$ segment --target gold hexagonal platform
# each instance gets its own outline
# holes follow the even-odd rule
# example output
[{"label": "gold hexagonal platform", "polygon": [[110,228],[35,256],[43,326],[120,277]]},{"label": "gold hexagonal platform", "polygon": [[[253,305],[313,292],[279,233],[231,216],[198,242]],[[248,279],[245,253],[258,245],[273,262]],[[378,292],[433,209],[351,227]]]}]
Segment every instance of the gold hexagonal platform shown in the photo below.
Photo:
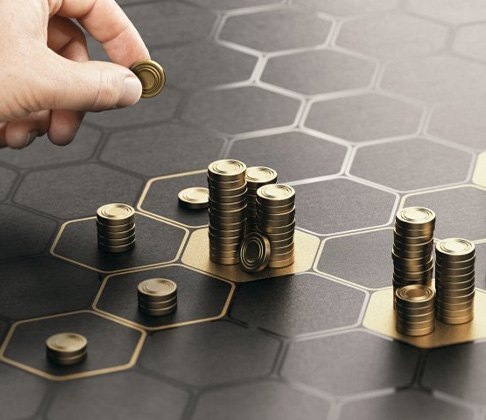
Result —
[{"label": "gold hexagonal platform", "polygon": [[475,169],[473,176],[473,182],[479,185],[486,187],[486,152],[483,152],[478,156]]}]

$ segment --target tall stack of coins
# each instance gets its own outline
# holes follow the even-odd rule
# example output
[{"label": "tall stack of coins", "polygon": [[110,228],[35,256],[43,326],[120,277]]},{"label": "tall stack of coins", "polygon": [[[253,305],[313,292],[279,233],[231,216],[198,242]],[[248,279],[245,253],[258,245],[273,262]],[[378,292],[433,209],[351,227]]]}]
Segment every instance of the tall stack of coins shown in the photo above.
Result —
[{"label": "tall stack of coins", "polygon": [[260,166],[256,167],[251,167],[246,170],[247,192],[247,213],[246,232],[255,232],[257,229],[257,190],[262,186],[270,184],[275,184],[277,181],[277,172],[271,168]]},{"label": "tall stack of coins", "polygon": [[393,281],[394,290],[407,285],[414,284],[431,285],[431,281],[433,276],[433,234],[435,226],[435,213],[430,209],[419,207],[408,207],[400,210],[396,216],[392,257],[394,266]]},{"label": "tall stack of coins", "polygon": [[474,315],[475,277],[475,244],[465,239],[455,238],[450,238],[439,241],[436,245],[436,269],[435,284],[437,296],[436,304],[437,318],[442,322],[448,324],[460,324],[469,322],[473,319]]},{"label": "tall stack of coins", "polygon": [[421,336],[429,334],[433,332],[435,328],[435,317],[434,292],[430,287],[418,284],[414,284],[398,288],[395,292],[396,314],[396,327],[398,332],[405,335],[414,336]]},{"label": "tall stack of coins", "polygon": [[281,268],[293,264],[294,260],[294,241],[295,219],[295,191],[292,187],[282,184],[268,184],[257,189],[257,223],[258,231],[268,238],[271,246],[271,255],[268,268]]},{"label": "tall stack of coins", "polygon": [[208,167],[209,205],[209,228],[210,260],[216,263],[227,265],[239,264],[239,247],[245,231],[246,213],[247,206],[246,197],[247,190],[246,183],[246,164],[237,160],[226,159],[212,162]]},{"label": "tall stack of coins", "polygon": [[97,210],[97,218],[98,246],[100,250],[110,253],[122,253],[132,250],[135,246],[135,212],[133,208],[127,204],[117,203],[113,203],[104,205]]},{"label": "tall stack of coins", "polygon": [[55,364],[67,366],[80,363],[86,359],[87,355],[87,339],[82,335],[75,333],[60,333],[49,337],[46,341],[46,355],[49,361]]},{"label": "tall stack of coins", "polygon": [[162,278],[155,278],[142,281],[137,287],[138,295],[138,306],[140,311],[145,314],[151,316],[161,316],[169,314],[175,311],[177,307],[177,286],[175,282],[171,280]]}]

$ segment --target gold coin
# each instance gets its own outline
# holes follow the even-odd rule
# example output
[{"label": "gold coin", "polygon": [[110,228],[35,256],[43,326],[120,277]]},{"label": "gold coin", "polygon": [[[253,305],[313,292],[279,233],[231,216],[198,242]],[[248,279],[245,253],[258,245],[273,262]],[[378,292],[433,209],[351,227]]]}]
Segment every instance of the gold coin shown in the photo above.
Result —
[{"label": "gold coin", "polygon": [[183,190],[179,192],[178,196],[179,202],[182,206],[191,209],[203,209],[208,207],[209,203],[209,189],[202,187],[191,187]]},{"label": "gold coin", "polygon": [[152,60],[142,60],[134,63],[129,69],[138,77],[142,84],[142,98],[151,98],[157,96],[162,90],[166,81],[165,72],[161,65]]},{"label": "gold coin", "polygon": [[243,162],[237,160],[231,159],[224,159],[212,162],[208,167],[208,174],[213,180],[218,181],[238,181],[245,178],[246,166]]},{"label": "gold coin", "polygon": [[270,260],[271,252],[271,246],[269,240],[264,236],[258,233],[254,232],[245,236],[241,244],[240,251],[240,262],[244,270],[250,272],[261,272],[267,267]]},{"label": "gold coin", "polygon": [[414,285],[409,285],[401,288],[397,290],[395,294],[397,300],[405,302],[412,307],[423,306],[428,302],[434,299],[435,292],[429,287],[422,285],[416,284]]},{"label": "gold coin", "polygon": [[475,251],[475,244],[465,239],[459,238],[447,238],[439,241],[436,245],[436,251],[438,254],[442,254],[445,260],[452,260],[450,261],[459,260],[470,259]]},{"label": "gold coin", "polygon": [[155,298],[166,300],[174,296],[177,292],[177,284],[173,281],[168,279],[162,278],[154,278],[145,280],[140,283],[137,288],[140,295]]},{"label": "gold coin", "polygon": [[407,207],[409,208],[404,208],[399,211],[396,216],[397,222],[402,222],[405,224],[417,224],[421,225],[431,223],[433,223],[435,219],[435,213],[431,210],[426,208],[420,207]]},{"label": "gold coin", "polygon": [[290,186],[283,184],[268,184],[260,187],[257,191],[258,200],[264,205],[280,205],[278,206],[289,204],[295,200],[295,190]]},{"label": "gold coin", "polygon": [[120,225],[127,224],[133,220],[135,212],[133,208],[129,205],[121,203],[111,203],[101,206],[97,211],[97,216],[98,220],[101,224],[114,225]]},{"label": "gold coin", "polygon": [[46,341],[46,357],[52,362],[61,365],[73,365],[81,362],[86,358],[87,352],[87,339],[78,333],[59,333],[49,337]]},{"label": "gold coin", "polygon": [[253,186],[258,187],[266,184],[277,183],[277,172],[270,168],[262,166],[258,166],[256,167],[249,167],[246,172],[246,180],[249,186]]}]

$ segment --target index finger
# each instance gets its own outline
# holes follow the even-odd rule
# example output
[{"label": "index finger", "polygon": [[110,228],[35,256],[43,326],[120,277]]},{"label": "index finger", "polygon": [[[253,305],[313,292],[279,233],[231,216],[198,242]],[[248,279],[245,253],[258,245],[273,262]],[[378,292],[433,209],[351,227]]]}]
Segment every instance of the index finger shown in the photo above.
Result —
[{"label": "index finger", "polygon": [[135,61],[150,58],[149,52],[139,33],[133,24],[115,0],[49,0],[51,15],[56,13],[63,17],[76,19],[96,40],[102,44],[109,58],[115,63],[122,65],[129,68]]}]

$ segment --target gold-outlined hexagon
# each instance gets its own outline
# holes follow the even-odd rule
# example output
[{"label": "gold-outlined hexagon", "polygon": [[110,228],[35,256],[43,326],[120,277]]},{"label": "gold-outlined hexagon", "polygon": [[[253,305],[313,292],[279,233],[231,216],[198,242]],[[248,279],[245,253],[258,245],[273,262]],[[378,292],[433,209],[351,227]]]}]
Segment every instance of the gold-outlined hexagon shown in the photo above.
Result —
[{"label": "gold-outlined hexagon", "polygon": [[[125,323],[94,311],[88,310],[80,310],[71,312],[34,318],[15,322],[9,330],[0,348],[0,361],[17,368],[30,373],[52,381],[60,382],[90,377],[127,370],[134,367],[139,357],[146,338],[147,334],[144,330]],[[81,314],[91,314],[105,319],[123,326],[140,332],[140,337],[134,349],[129,362],[123,365],[116,366],[94,370],[65,375],[53,375],[41,370],[16,361],[5,356],[5,352],[18,325],[40,321],[47,319],[58,318],[66,316]]]},{"label": "gold-outlined hexagon", "polygon": [[136,211],[135,213],[142,217],[146,217],[158,222],[167,224],[184,231],[184,236],[175,257],[172,260],[164,262],[159,262],[137,267],[133,267],[110,271],[101,270],[96,267],[94,267],[56,253],[55,249],[67,226],[72,224],[89,220],[96,220],[96,216],[87,217],[71,220],[63,223],[57,234],[49,251],[51,255],[55,257],[76,265],[83,267],[102,274],[113,274],[120,273],[135,269],[148,268],[154,267],[163,264],[173,263],[179,259],[189,236],[189,230],[186,228],[166,220],[160,220],[160,218],[147,214]]},{"label": "gold-outlined hexagon", "polygon": [[149,215],[155,218],[158,218],[176,225],[186,228],[199,229],[207,226],[207,224],[201,225],[188,225],[178,221],[171,219],[159,214],[151,212],[143,208],[143,204],[146,198],[151,187],[155,182],[187,176],[202,174],[207,172],[207,169],[201,169],[203,170],[198,170],[187,172],[168,175],[152,178],[146,184],[138,202],[136,208],[141,212]]},{"label": "gold-outlined hexagon", "polygon": [[483,187],[486,187],[486,152],[482,152],[484,153],[479,154],[477,158],[476,165],[473,176],[472,180],[474,183]]},{"label": "gold-outlined hexagon", "polygon": [[[97,313],[102,314],[107,317],[119,320],[122,324],[128,324],[147,331],[158,331],[180,327],[190,325],[218,320],[224,317],[227,313],[236,288],[235,284],[228,280],[213,274],[209,274],[193,267],[182,264],[177,264],[169,263],[153,267],[149,267],[116,273],[111,274],[105,277],[92,305],[93,310]],[[134,273],[148,271],[155,269],[165,268],[166,267],[182,267],[214,278],[218,281],[222,281],[230,285],[231,287],[224,305],[221,311],[218,315],[211,317],[164,325],[159,327],[149,327],[114,314],[110,312],[104,311],[98,308],[97,305],[102,295],[108,281],[113,277]]]}]

